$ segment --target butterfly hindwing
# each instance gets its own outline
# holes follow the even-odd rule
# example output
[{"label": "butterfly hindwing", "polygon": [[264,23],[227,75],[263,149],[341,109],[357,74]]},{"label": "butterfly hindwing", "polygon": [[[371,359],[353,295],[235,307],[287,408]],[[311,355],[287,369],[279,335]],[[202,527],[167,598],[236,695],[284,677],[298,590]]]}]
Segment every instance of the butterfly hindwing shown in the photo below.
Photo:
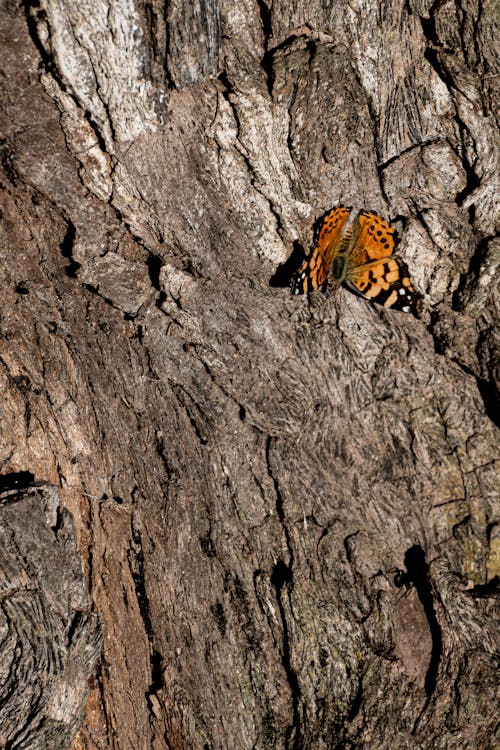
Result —
[{"label": "butterfly hindwing", "polygon": [[323,286],[327,280],[330,267],[341,237],[344,226],[350,214],[351,209],[344,206],[338,206],[327,213],[320,225],[317,238],[310,255],[293,276],[291,282],[291,294],[298,294],[308,293]]},{"label": "butterfly hindwing", "polygon": [[406,264],[395,255],[352,268],[347,279],[363,297],[374,301],[381,305],[406,312],[416,312],[418,308],[419,296],[412,284]]}]

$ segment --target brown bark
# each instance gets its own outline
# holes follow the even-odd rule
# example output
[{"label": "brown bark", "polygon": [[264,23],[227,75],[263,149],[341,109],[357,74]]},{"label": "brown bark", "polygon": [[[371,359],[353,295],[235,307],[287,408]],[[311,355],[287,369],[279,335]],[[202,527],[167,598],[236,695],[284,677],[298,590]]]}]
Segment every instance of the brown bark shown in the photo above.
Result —
[{"label": "brown bark", "polygon": [[[498,172],[494,3],[354,0],[348,3],[250,0],[184,3],[42,0],[1,5],[1,268],[0,371],[2,386],[0,462],[0,745],[10,748],[149,749],[494,748],[495,740],[495,595],[499,572],[497,399],[498,395],[495,206]],[[377,211],[403,231],[401,250],[425,302],[421,319],[371,305],[346,291],[295,299],[284,286],[320,214],[340,202]]]}]

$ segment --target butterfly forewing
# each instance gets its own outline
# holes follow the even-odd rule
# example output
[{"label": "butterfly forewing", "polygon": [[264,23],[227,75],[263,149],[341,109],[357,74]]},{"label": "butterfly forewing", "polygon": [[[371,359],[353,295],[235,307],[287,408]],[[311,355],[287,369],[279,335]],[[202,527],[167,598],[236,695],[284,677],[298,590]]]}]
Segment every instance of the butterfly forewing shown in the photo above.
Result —
[{"label": "butterfly forewing", "polygon": [[396,230],[390,226],[388,222],[373,212],[361,212],[356,220],[355,235],[355,241],[352,250],[352,260],[354,265],[359,266],[381,258],[385,258],[391,256],[396,250],[398,239]]},{"label": "butterfly forewing", "polygon": [[304,294],[319,288],[327,281],[330,267],[341,238],[346,223],[350,214],[351,209],[344,206],[338,206],[326,214],[319,228],[317,239],[309,256],[293,276],[291,282],[291,294]]}]

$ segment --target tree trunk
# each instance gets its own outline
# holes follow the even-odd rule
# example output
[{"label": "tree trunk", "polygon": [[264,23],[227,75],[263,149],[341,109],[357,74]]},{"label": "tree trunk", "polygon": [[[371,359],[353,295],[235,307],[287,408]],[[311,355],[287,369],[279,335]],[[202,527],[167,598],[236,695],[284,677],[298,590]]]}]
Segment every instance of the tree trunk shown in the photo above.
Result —
[{"label": "tree trunk", "polygon": [[[11,748],[223,750],[366,748],[491,748],[495,747],[495,593],[500,571],[496,415],[498,396],[495,207],[498,171],[494,2],[244,0],[7,2],[1,6],[1,260],[0,373],[2,385],[0,463],[0,747]],[[402,233],[400,251],[424,300],[420,317],[376,306],[342,288],[294,298],[286,288],[321,214],[340,203],[378,212]]]}]

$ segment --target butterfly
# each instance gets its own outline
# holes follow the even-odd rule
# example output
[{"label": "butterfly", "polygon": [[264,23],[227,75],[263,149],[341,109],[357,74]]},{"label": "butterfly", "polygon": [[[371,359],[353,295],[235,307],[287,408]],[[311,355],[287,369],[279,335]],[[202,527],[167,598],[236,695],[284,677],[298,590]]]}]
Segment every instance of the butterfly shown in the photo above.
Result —
[{"label": "butterfly", "polygon": [[406,265],[395,253],[398,240],[396,230],[386,221],[374,212],[362,211],[351,216],[352,208],[340,205],[326,213],[318,228],[317,237],[310,255],[291,278],[291,294],[306,294],[330,283],[334,288],[343,283],[358,295],[388,307],[406,312],[417,312],[420,298],[413,285]]}]

